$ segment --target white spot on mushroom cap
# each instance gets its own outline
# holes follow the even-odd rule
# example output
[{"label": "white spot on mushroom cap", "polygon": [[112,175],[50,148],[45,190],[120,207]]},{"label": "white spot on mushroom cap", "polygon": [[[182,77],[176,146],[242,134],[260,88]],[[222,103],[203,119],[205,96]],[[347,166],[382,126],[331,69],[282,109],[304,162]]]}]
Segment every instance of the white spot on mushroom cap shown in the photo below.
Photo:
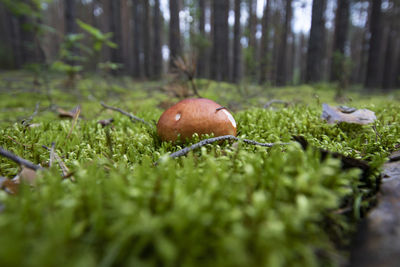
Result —
[{"label": "white spot on mushroom cap", "polygon": [[227,116],[233,127],[236,128],[236,123],[233,117],[227,110],[223,109],[222,110]]},{"label": "white spot on mushroom cap", "polygon": [[178,121],[181,117],[181,113],[177,113],[175,116],[175,120]]}]

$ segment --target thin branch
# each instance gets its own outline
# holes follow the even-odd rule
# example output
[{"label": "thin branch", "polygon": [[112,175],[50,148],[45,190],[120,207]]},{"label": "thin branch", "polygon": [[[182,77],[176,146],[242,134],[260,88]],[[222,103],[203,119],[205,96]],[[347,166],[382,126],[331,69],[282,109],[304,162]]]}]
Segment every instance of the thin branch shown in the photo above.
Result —
[{"label": "thin branch", "polygon": [[261,143],[253,140],[245,139],[241,139],[237,138],[238,141],[242,141],[248,144],[260,146],[267,147],[272,147],[278,145],[288,145],[291,143]]},{"label": "thin branch", "polygon": [[224,135],[226,136],[222,136],[206,139],[201,141],[188,147],[186,147],[182,149],[171,154],[170,155],[171,158],[175,158],[186,155],[188,153],[193,150],[203,146],[209,144],[216,142],[225,140],[229,140],[242,141],[248,144],[262,146],[267,147],[271,147],[277,145],[287,145],[291,143],[262,143],[247,139],[241,139],[236,137],[232,135]]},{"label": "thin branch", "polygon": [[193,89],[195,95],[200,98],[201,97],[199,93],[198,92],[197,87],[193,78],[194,77],[190,77],[189,80],[191,84],[192,88],[192,91]]},{"label": "thin branch", "polygon": [[74,128],[76,124],[80,114],[81,110],[80,106],[78,106],[74,114],[72,124],[69,132],[66,138],[66,140],[69,139],[70,135],[71,135]]},{"label": "thin branch", "polygon": [[[72,176],[69,170],[69,169],[62,160],[60,156],[58,155],[56,151],[54,151],[54,157],[58,164],[62,172],[63,178],[69,178],[72,180],[70,181],[75,181],[74,177]],[[46,149],[51,153],[52,149],[44,145],[41,146]]]},{"label": "thin branch", "polygon": [[127,116],[132,120],[130,121],[138,121],[147,125],[153,128],[155,127],[150,123],[144,120],[129,113],[119,108],[113,107],[108,105],[103,102],[100,103],[104,108],[119,112],[120,113]]},{"label": "thin branch", "polygon": [[6,150],[1,147],[0,148],[0,155],[1,155],[19,164],[34,170],[39,170],[43,169],[42,167],[31,162],[25,159],[19,157],[14,154],[13,153]]},{"label": "thin branch", "polygon": [[37,114],[38,112],[40,103],[38,102],[37,101],[34,112],[31,116],[26,119],[25,119],[21,122],[24,127],[27,127],[29,124]]},{"label": "thin branch", "polygon": [[289,102],[288,102],[281,100],[273,99],[269,101],[262,107],[266,109],[268,108],[273,104],[283,104],[285,107],[289,105]]},{"label": "thin branch", "polygon": [[7,138],[8,138],[17,144],[18,144],[25,147],[25,148],[28,147],[32,147],[32,145],[29,145],[23,144],[17,141],[8,135]]},{"label": "thin branch", "polygon": [[55,158],[55,143],[53,142],[52,141],[50,153],[49,166],[50,167],[52,166]]}]

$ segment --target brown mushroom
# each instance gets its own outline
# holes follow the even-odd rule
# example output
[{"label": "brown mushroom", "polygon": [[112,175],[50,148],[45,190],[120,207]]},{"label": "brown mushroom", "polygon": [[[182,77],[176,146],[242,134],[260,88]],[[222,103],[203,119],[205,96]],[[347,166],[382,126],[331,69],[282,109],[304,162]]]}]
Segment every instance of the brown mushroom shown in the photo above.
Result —
[{"label": "brown mushroom", "polygon": [[199,135],[208,134],[214,134],[214,136],[231,135],[236,136],[236,123],[230,112],[220,105],[211,100],[203,98],[197,99],[186,99],[179,102],[165,111],[161,116],[157,124],[157,130],[158,134],[163,141],[175,141],[179,138],[183,141],[187,138],[191,138],[195,132]]}]

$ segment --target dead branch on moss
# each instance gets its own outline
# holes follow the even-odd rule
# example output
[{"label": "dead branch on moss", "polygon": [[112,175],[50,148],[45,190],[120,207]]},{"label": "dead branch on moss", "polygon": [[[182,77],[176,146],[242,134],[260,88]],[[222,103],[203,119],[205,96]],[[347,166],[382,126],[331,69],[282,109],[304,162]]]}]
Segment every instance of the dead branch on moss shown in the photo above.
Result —
[{"label": "dead branch on moss", "polygon": [[80,116],[81,118],[84,117],[80,114],[81,110],[81,106],[79,105],[76,106],[76,107],[71,110],[68,111],[63,109],[63,108],[56,106],[50,107],[51,110],[57,113],[59,118],[69,118],[74,119],[78,112],[79,112],[78,117]]},{"label": "dead branch on moss", "polygon": [[28,147],[32,147],[32,145],[29,145],[23,144],[12,138],[11,136],[7,135],[7,139],[8,138],[17,144],[22,146],[26,148]]},{"label": "dead branch on moss", "polygon": [[50,148],[44,145],[41,146],[50,152],[50,158],[52,153],[54,158],[57,162],[62,172],[62,176],[64,179],[69,178],[70,178],[70,180],[74,182],[75,180],[75,179],[69,169],[62,160],[53,147],[54,142],[52,143],[52,147]]},{"label": "dead branch on moss", "polygon": [[37,165],[27,160],[17,156],[11,152],[8,151],[0,147],[0,155],[5,157],[21,165],[34,170],[39,170],[44,169],[39,165]]},{"label": "dead branch on moss", "polygon": [[124,115],[129,117],[130,118],[132,122],[137,121],[138,121],[147,125],[153,128],[155,127],[150,123],[146,121],[145,120],[135,116],[119,108],[110,106],[106,104],[103,102],[99,103],[106,109],[110,109],[111,110],[116,111]]},{"label": "dead branch on moss", "polygon": [[81,108],[80,105],[78,105],[74,114],[73,115],[73,119],[70,130],[66,138],[66,140],[69,139],[76,124],[78,119],[81,112]]},{"label": "dead branch on moss", "polygon": [[171,154],[170,155],[171,158],[175,158],[186,155],[188,153],[193,150],[203,146],[209,144],[220,141],[229,140],[241,141],[248,144],[266,147],[272,147],[278,145],[287,145],[291,143],[262,143],[255,141],[247,139],[241,139],[236,137],[232,135],[224,135],[226,136],[222,136],[206,139],[201,141],[188,147],[186,147],[182,149]]},{"label": "dead branch on moss", "polygon": [[52,142],[50,151],[49,166],[50,167],[52,166],[55,158],[55,144],[56,143]]}]

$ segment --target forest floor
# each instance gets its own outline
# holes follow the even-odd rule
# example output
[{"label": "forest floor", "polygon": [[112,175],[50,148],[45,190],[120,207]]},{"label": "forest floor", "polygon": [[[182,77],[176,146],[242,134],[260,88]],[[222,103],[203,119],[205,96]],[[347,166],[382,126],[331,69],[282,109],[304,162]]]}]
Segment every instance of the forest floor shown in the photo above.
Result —
[{"label": "forest floor", "polygon": [[[200,140],[197,135],[187,144],[174,144],[160,141],[153,126],[164,110],[191,92],[190,85],[183,82],[139,82],[126,78],[84,76],[73,84],[63,77],[50,75],[36,77],[28,72],[0,72],[0,146],[18,156],[42,167],[36,172],[18,165],[6,157],[0,157],[0,244],[8,244],[0,249],[0,266],[114,266],[118,265],[169,266],[333,266],[345,264],[349,259],[350,244],[359,222],[376,202],[382,168],[388,157],[400,145],[400,122],[398,115],[400,93],[396,91],[389,94],[367,94],[355,87],[337,102],[335,87],[326,84],[277,88],[247,84],[235,85],[204,80],[195,80],[200,95],[213,100],[231,110],[238,125],[238,137],[262,142],[290,144],[268,148],[230,141],[210,144],[193,151],[186,156],[173,159],[169,154]],[[342,105],[374,111],[377,120],[370,124],[328,123],[321,118],[323,102],[335,106]],[[124,110],[150,123],[132,122],[128,116],[102,107],[101,102]],[[293,140],[300,135],[308,144],[307,150]]]}]

